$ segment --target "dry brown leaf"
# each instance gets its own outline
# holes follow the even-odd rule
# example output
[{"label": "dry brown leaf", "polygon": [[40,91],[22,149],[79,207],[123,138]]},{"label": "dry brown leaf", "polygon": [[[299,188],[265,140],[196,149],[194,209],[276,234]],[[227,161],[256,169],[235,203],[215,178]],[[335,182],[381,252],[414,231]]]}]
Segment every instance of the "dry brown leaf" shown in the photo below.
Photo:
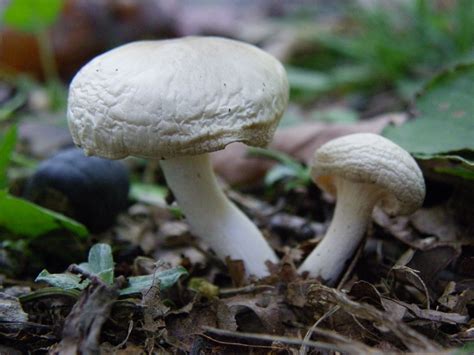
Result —
[{"label": "dry brown leaf", "polygon": [[285,304],[283,296],[276,294],[273,290],[269,290],[255,294],[250,294],[238,295],[228,298],[222,300],[234,315],[237,324],[240,331],[256,333],[277,334],[281,334],[285,331],[283,323],[293,319],[294,317]]},{"label": "dry brown leaf", "polygon": [[182,350],[190,351],[196,335],[203,333],[203,327],[207,326],[216,327],[221,329],[236,330],[237,326],[234,315],[224,303],[218,299],[213,299],[205,302],[199,301],[190,303],[184,308],[177,311],[169,312],[165,318],[167,333],[167,342]]},{"label": "dry brown leaf", "polygon": [[449,246],[438,246],[431,249],[422,251],[417,250],[407,265],[409,267],[417,271],[421,279],[429,285],[433,285],[436,280],[439,273],[443,270],[460,255],[460,248]]},{"label": "dry brown leaf", "polygon": [[27,322],[28,318],[28,314],[24,312],[20,303],[17,297],[12,296],[2,292],[0,292],[0,322],[7,322],[18,323]]},{"label": "dry brown leaf", "polygon": [[109,316],[113,302],[118,296],[118,286],[110,286],[102,282],[98,278],[93,278],[90,285],[85,289],[67,317],[64,324],[62,341],[50,352],[54,354],[98,353],[100,348],[99,339],[102,327]]},{"label": "dry brown leaf", "polygon": [[382,297],[379,292],[374,285],[364,281],[359,281],[354,283],[349,291],[348,295],[356,301],[361,302],[367,303],[372,305],[379,309],[383,310],[384,308],[382,302]]},{"label": "dry brown leaf", "polygon": [[470,318],[468,315],[463,315],[456,313],[450,313],[442,312],[437,310],[423,309],[419,308],[416,304],[403,302],[398,300],[391,300],[406,308],[409,312],[405,313],[405,319],[418,320],[420,319],[429,320],[435,323],[460,324],[467,324]]},{"label": "dry brown leaf", "polygon": [[467,305],[474,301],[474,287],[465,288],[463,287],[458,287],[458,283],[452,281],[447,284],[443,293],[438,299],[439,304],[452,311],[463,315],[469,314],[468,313]]},{"label": "dry brown leaf", "polygon": [[427,235],[436,236],[441,241],[456,241],[459,233],[457,226],[452,214],[452,210],[449,209],[445,203],[431,208],[423,208],[414,213],[411,218],[411,222],[416,229],[422,234]]},{"label": "dry brown leaf", "polygon": [[379,310],[373,306],[363,303],[359,303],[352,300],[343,292],[318,284],[312,284],[308,292],[308,304],[315,305],[322,303],[327,303],[340,306],[342,310],[358,318],[368,320],[372,322],[382,331],[385,329],[390,331],[399,338],[400,341],[411,351],[429,351],[434,352],[442,350],[437,344],[418,332],[412,329],[402,322],[397,321],[392,315]]}]

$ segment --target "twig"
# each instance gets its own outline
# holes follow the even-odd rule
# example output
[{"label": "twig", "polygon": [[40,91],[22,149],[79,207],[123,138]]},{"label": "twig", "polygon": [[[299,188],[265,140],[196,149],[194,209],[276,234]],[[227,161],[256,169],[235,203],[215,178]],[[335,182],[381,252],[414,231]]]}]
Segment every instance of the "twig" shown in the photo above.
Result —
[{"label": "twig", "polygon": [[219,295],[223,297],[229,297],[234,295],[241,294],[251,293],[257,291],[273,290],[276,287],[269,285],[259,285],[252,284],[242,287],[234,288],[222,289],[219,291]]},{"label": "twig", "polygon": [[212,341],[220,344],[232,346],[245,347],[259,348],[270,349],[275,347],[272,345],[259,345],[247,344],[235,342],[229,342],[218,340],[209,336],[205,334],[200,333],[199,336],[201,336]]},{"label": "twig", "polygon": [[72,264],[68,267],[68,271],[74,274],[76,274],[80,275],[86,279],[88,279],[92,282],[99,284],[104,284],[103,280],[98,277],[98,276],[83,269],[76,264]]},{"label": "twig", "polygon": [[205,331],[218,335],[233,337],[243,339],[264,341],[275,342],[280,342],[285,344],[294,345],[306,345],[318,349],[330,350],[344,352],[351,352],[354,348],[346,345],[346,344],[341,345],[339,344],[337,345],[329,343],[312,341],[307,341],[299,339],[280,336],[274,336],[265,334],[261,334],[240,332],[236,332],[227,330],[223,330],[206,326],[202,326]]},{"label": "twig", "polygon": [[415,352],[424,351],[436,352],[440,350],[439,346],[430,339],[411,328],[406,324],[397,320],[390,314],[383,312],[371,305],[359,303],[352,300],[343,292],[318,284],[313,284],[308,291],[308,295],[309,303],[313,302],[325,302],[340,306],[342,310],[350,314],[383,326],[393,332],[409,350]]},{"label": "twig", "polygon": [[368,329],[361,323],[356,316],[352,315],[351,316],[352,318],[357,325],[367,333],[371,335],[375,339],[380,340],[380,338],[379,336]]},{"label": "twig", "polygon": [[315,328],[314,333],[318,334],[337,342],[344,344],[349,348],[351,353],[359,353],[364,354],[379,353],[379,350],[374,349],[358,341],[344,336],[334,331],[327,330],[319,328]]},{"label": "twig", "polygon": [[134,324],[133,320],[130,320],[128,329],[127,334],[123,341],[114,347],[114,349],[115,351],[120,349],[124,346],[125,346],[130,336],[134,326]]},{"label": "twig", "polygon": [[[319,318],[308,331],[305,336],[303,340],[306,341],[310,341],[311,337],[315,330],[318,325],[327,318],[334,314],[336,312],[340,309],[340,307],[336,305]],[[308,346],[304,344],[300,347],[299,354],[300,355],[304,355],[306,354],[308,350]]]}]

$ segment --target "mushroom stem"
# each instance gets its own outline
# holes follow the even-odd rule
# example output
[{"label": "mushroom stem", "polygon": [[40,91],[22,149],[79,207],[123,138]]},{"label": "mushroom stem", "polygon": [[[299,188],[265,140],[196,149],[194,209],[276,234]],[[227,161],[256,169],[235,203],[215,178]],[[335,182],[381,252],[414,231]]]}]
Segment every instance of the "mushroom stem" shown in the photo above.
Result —
[{"label": "mushroom stem", "polygon": [[336,178],[337,196],[337,202],[333,218],[328,230],[324,238],[310,254],[299,268],[298,272],[303,272],[308,271],[311,276],[316,277],[320,277],[326,284],[334,285],[347,265],[364,236],[367,226],[370,222],[373,209],[380,196],[380,190],[372,184],[351,182],[340,178]]},{"label": "mushroom stem", "polygon": [[228,257],[232,260],[243,260],[247,274],[262,277],[269,274],[265,261],[278,262],[276,255],[254,224],[229,200],[218,186],[208,154],[178,157],[160,161],[168,186],[172,191],[190,226],[192,233],[206,242],[215,252],[220,259],[224,260]]}]

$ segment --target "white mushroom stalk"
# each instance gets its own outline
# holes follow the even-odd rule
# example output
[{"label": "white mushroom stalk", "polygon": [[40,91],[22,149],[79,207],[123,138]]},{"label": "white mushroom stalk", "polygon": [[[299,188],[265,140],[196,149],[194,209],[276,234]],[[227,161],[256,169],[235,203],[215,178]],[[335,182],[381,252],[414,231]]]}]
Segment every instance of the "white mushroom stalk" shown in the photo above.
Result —
[{"label": "white mushroom stalk", "polygon": [[168,185],[172,191],[190,226],[192,232],[208,244],[215,252],[220,259],[225,261],[228,256],[231,260],[242,260],[247,273],[259,277],[267,276],[269,272],[265,262],[277,263],[278,259],[274,252],[254,224],[229,200],[218,186],[208,154],[171,158],[160,162]]},{"label": "white mushroom stalk", "polygon": [[350,262],[365,233],[375,206],[379,206],[391,215],[404,215],[412,213],[421,206],[425,195],[425,186],[423,176],[417,164],[410,154],[394,143],[378,135],[366,133],[348,135],[332,140],[319,148],[314,155],[311,172],[312,179],[324,191],[337,196],[337,203],[332,222],[325,237],[310,254],[299,268],[299,272],[309,272],[310,276],[320,278],[326,283],[331,285],[335,283]]},{"label": "white mushroom stalk", "polygon": [[337,280],[342,272],[350,262],[353,255],[363,239],[367,228],[370,222],[373,209],[380,197],[380,190],[372,184],[362,183],[356,183],[342,179],[336,179],[337,193],[337,202],[332,221],[324,238],[305,260],[298,270],[301,272],[308,272],[312,275],[319,277],[330,285],[334,284]]}]

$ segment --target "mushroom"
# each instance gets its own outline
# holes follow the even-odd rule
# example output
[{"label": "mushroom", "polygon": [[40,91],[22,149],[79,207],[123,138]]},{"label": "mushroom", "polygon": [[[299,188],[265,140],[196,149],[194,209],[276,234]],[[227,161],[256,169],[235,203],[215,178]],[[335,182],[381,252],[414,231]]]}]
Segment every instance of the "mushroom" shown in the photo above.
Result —
[{"label": "mushroom", "polygon": [[325,237],[309,255],[299,268],[299,272],[308,272],[311,276],[320,278],[328,284],[334,284],[359,245],[371,220],[373,208],[378,205],[390,215],[404,215],[412,213],[421,206],[425,195],[425,186],[422,173],[417,164],[410,154],[394,143],[379,135],[368,133],[347,135],[333,140],[316,149],[313,160],[311,174],[313,181],[323,190],[333,195],[337,195],[337,202],[333,218]]},{"label": "mushroom", "polygon": [[266,146],[270,141],[288,102],[288,82],[284,68],[278,60],[254,46],[238,41],[215,37],[187,37],[179,39],[135,42],[119,47],[97,57],[84,66],[71,82],[68,101],[68,123],[75,143],[83,148],[86,154],[118,159],[131,155],[159,159],[168,185],[185,215],[192,231],[212,248],[220,259],[243,260],[247,274],[261,277],[268,274],[265,261],[277,263],[277,257],[258,229],[224,194],[219,187],[212,169],[208,153],[222,149],[230,143],[240,142],[259,147]]}]

